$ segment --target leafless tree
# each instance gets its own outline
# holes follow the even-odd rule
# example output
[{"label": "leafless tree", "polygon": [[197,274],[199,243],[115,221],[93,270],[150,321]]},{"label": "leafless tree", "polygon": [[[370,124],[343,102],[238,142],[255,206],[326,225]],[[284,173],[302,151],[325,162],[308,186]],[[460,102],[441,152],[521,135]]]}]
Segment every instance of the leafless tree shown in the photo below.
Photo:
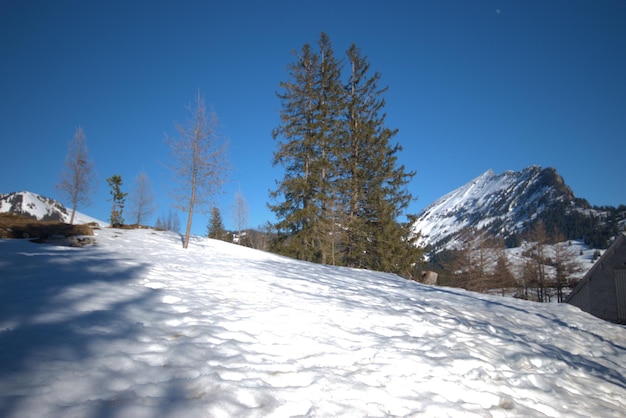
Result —
[{"label": "leafless tree", "polygon": [[155,224],[155,228],[158,229],[167,231],[180,232],[180,223],[178,215],[171,208],[166,216],[164,213],[158,216]]},{"label": "leafless tree", "polygon": [[269,251],[270,247],[270,243],[272,238],[274,234],[274,227],[270,221],[264,224],[259,226],[255,229],[251,229],[249,232],[249,238],[248,243],[250,247],[261,250],[265,251]]},{"label": "leafless tree", "polygon": [[249,211],[248,205],[244,196],[242,192],[239,190],[235,193],[235,197],[231,213],[232,219],[237,228],[238,243],[243,244],[241,235],[243,230],[247,228],[248,221]]},{"label": "leafless tree", "polygon": [[550,263],[548,251],[548,243],[549,239],[543,222],[537,221],[533,227],[527,231],[527,235],[526,239],[529,244],[529,248],[526,252],[527,256],[530,260],[525,266],[525,284],[527,287],[534,288],[536,292],[536,300],[539,302],[549,302],[552,296],[549,291],[548,287],[550,278],[548,272],[548,264]]},{"label": "leafless tree", "polygon": [[156,207],[154,203],[154,194],[151,182],[146,173],[142,171],[135,177],[133,186],[129,195],[131,217],[135,220],[137,225],[140,225],[146,221],[155,211]]},{"label": "leafless tree", "polygon": [[556,242],[553,247],[554,260],[553,261],[555,272],[554,282],[557,292],[557,302],[562,303],[566,296],[563,292],[563,288],[567,287],[570,283],[572,276],[579,274],[583,269],[578,260],[576,252],[572,247],[570,242],[565,242],[565,236],[559,232],[555,230],[555,240]]},{"label": "leafless tree", "polygon": [[495,260],[491,279],[492,288],[496,288],[501,289],[502,296],[505,296],[506,292],[513,289],[520,289],[513,273],[513,265],[507,256],[505,243],[502,237],[493,237],[492,240],[494,253],[493,255]]},{"label": "leafless tree", "polygon": [[68,143],[68,151],[65,162],[65,168],[61,173],[61,178],[57,188],[63,196],[71,202],[72,206],[72,211],[70,220],[70,224],[73,224],[76,210],[78,205],[88,206],[90,203],[89,195],[93,191],[95,180],[95,174],[93,166],[93,162],[89,160],[84,129],[80,126],[75,131],[73,140]]},{"label": "leafless tree", "polygon": [[457,235],[453,250],[448,252],[447,256],[441,264],[450,276],[450,285],[460,287],[473,291],[486,292],[492,289],[501,288],[506,279],[506,283],[510,284],[512,279],[504,250],[504,241],[485,231],[470,227],[465,227]]},{"label": "leafless tree", "polygon": [[195,102],[188,107],[189,116],[185,124],[176,124],[177,135],[172,138],[167,136],[166,141],[170,150],[170,168],[178,185],[172,192],[176,207],[187,213],[187,224],[182,248],[187,248],[192,225],[194,209],[198,208],[203,212],[209,212],[211,200],[221,190],[227,175],[226,151],[227,145],[219,133],[217,117],[213,111],[207,111],[204,99],[198,90]]}]

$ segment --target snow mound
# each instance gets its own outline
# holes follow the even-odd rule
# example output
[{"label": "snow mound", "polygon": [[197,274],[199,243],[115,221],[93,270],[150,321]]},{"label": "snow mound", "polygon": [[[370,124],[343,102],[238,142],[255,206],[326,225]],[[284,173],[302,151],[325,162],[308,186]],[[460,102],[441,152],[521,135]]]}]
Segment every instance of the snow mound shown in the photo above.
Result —
[{"label": "snow mound", "polygon": [[541,304],[424,285],[387,274],[305,263],[209,239],[193,237],[188,250],[182,250],[180,235],[152,230],[96,230],[99,245],[80,249],[37,245],[24,240],[0,240],[0,417],[66,416],[167,417],[408,416],[457,417],[554,416],[558,417],[621,416],[626,408],[626,332],[623,327],[604,322],[569,305]]}]

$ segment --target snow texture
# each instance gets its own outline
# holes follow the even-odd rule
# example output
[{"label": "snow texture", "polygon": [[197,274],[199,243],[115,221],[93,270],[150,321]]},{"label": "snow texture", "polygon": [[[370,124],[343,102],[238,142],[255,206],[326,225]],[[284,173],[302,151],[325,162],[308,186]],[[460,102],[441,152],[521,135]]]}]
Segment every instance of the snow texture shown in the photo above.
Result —
[{"label": "snow texture", "polygon": [[424,285],[387,274],[306,263],[218,241],[193,237],[188,250],[183,250],[179,234],[141,230],[97,229],[97,244],[83,249],[37,244],[24,240],[0,240],[0,417],[250,417],[329,416],[522,417],[619,417],[626,411],[626,332],[623,327],[602,321],[567,304],[542,304]]}]

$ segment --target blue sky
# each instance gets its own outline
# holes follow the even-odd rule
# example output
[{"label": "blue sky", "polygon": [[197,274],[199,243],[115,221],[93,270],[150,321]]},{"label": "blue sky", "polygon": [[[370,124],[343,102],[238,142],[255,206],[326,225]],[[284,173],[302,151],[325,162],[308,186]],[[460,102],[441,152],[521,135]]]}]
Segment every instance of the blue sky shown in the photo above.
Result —
[{"label": "blue sky", "polygon": [[[77,126],[83,126],[99,182],[90,206],[78,210],[105,221],[111,212],[106,177],[122,174],[126,190],[142,169],[152,179],[159,206],[155,216],[169,211],[171,205],[165,134],[174,134],[174,122],[186,120],[186,107],[199,89],[213,108],[230,143],[229,159],[233,168],[230,180],[217,202],[228,227],[234,227],[229,215],[236,191],[241,190],[250,207],[249,226],[255,227],[275,218],[265,205],[282,171],[270,164],[276,145],[270,133],[279,123],[280,104],[275,94],[281,81],[288,81],[287,67],[305,43],[315,44],[322,30],[330,36],[336,55],[341,58],[351,43],[356,43],[389,88],[385,96],[388,127],[400,129],[395,139],[404,147],[399,162],[417,173],[409,187],[416,200],[410,209],[414,214],[437,198],[492,168],[497,173],[533,165],[554,166],[577,195],[596,205],[626,204],[625,173],[626,137],[626,2],[622,0],[510,1],[505,0],[359,1],[1,1],[0,5],[0,137],[3,158],[0,170],[0,193],[25,190],[60,199],[56,187],[70,141]],[[195,215],[193,233],[204,234],[208,216]]]}]

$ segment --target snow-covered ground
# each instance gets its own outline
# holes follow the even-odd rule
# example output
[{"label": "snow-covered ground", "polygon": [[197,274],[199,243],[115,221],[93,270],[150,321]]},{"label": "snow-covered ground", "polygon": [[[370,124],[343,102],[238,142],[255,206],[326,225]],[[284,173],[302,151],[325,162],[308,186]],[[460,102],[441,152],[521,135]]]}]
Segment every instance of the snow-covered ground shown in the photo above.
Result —
[{"label": "snow-covered ground", "polygon": [[65,248],[19,240],[0,240],[0,417],[225,417],[352,416],[501,417],[508,416],[619,417],[626,411],[626,328],[594,318],[569,305],[541,304],[419,284],[387,274],[309,264],[205,238],[193,238],[189,249],[183,251],[179,235],[165,232],[103,229],[96,232],[98,245],[82,248]]}]

